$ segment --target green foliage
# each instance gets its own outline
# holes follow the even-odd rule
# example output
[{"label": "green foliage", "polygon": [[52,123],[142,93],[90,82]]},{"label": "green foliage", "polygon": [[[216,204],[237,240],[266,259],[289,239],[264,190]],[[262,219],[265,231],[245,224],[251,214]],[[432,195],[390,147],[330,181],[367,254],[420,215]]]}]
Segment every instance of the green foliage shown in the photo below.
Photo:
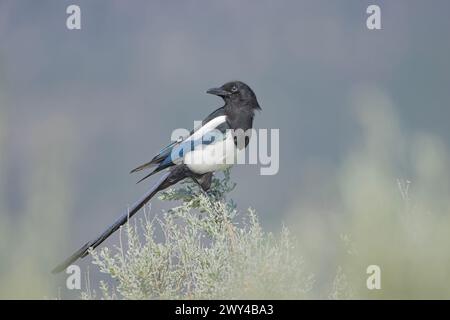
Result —
[{"label": "green foliage", "polygon": [[[92,250],[93,262],[101,271],[114,279],[115,285],[111,288],[104,282],[100,283],[101,298],[150,299],[277,298],[301,298],[311,289],[313,278],[304,272],[302,259],[295,254],[293,240],[287,229],[283,228],[279,236],[264,232],[259,223],[256,213],[250,209],[240,216],[232,200],[226,200],[226,194],[236,186],[231,182],[228,170],[222,180],[214,178],[211,190],[208,194],[201,192],[197,186],[190,182],[183,183],[179,188],[166,191],[159,197],[164,200],[180,200],[181,204],[164,213],[161,217],[149,218],[148,212],[144,212],[144,219],[132,226],[129,222],[125,227],[126,247],[122,242],[114,251],[106,247],[97,252]],[[90,290],[83,294],[83,298],[99,298]],[[161,240],[157,242],[158,232],[162,234]]]}]

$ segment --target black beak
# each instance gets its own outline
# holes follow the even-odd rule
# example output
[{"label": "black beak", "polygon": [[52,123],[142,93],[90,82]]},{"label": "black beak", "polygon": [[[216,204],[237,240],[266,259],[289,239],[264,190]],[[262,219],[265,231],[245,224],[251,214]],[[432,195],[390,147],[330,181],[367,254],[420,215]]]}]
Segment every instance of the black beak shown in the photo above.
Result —
[{"label": "black beak", "polygon": [[209,95],[210,94],[216,95],[222,97],[229,96],[230,94],[229,92],[220,88],[212,88],[206,91]]}]

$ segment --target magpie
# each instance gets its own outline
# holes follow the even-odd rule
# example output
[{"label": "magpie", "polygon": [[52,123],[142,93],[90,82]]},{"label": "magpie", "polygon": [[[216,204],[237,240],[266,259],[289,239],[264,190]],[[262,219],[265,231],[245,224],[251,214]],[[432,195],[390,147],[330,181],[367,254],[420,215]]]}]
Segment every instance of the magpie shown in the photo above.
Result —
[{"label": "magpie", "polygon": [[[247,133],[249,129],[252,129],[255,110],[261,110],[255,94],[249,86],[240,81],[233,81],[225,84],[220,87],[207,90],[207,93],[215,95],[222,98],[225,104],[211,113],[202,121],[201,126],[191,131],[187,137],[173,142],[163,149],[150,161],[134,169],[130,173],[138,172],[147,169],[154,168],[151,172],[142,178],[138,183],[158,172],[165,170],[159,181],[145,194],[124,214],[113,224],[94,240],[88,242],[63,262],[53,269],[51,273],[58,273],[64,270],[75,261],[88,255],[90,248],[94,249],[124,224],[148,202],[156,193],[169,187],[184,179],[189,178],[199,185],[205,193],[210,189],[213,173],[230,167],[236,158],[237,152],[248,145],[250,137]],[[245,135],[239,137],[237,132]]]}]

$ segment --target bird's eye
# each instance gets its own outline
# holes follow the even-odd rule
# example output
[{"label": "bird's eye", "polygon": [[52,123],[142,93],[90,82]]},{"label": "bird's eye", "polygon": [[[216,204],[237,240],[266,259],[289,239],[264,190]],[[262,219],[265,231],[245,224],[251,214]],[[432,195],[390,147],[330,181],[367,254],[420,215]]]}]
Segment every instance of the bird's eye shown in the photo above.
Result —
[{"label": "bird's eye", "polygon": [[234,85],[231,89],[232,92],[236,92],[237,91],[237,87]]}]

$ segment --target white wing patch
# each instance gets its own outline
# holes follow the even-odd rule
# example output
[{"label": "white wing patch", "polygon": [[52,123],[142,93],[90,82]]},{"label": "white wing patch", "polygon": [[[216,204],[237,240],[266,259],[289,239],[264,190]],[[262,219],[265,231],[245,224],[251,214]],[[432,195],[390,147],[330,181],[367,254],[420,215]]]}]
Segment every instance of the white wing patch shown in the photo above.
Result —
[{"label": "white wing patch", "polygon": [[185,141],[201,139],[202,136],[206,133],[213,130],[219,126],[221,124],[226,122],[226,117],[227,116],[224,115],[214,118],[205,124],[201,127],[185,140]]},{"label": "white wing patch", "polygon": [[[214,118],[206,123],[189,136],[179,142],[179,144],[172,149],[171,160],[174,164],[180,164],[185,162],[184,159],[188,153],[189,153],[201,147],[202,141],[207,142],[212,138],[218,138],[217,136],[218,132],[221,135],[219,131],[214,131],[217,127],[226,122],[226,116],[225,115]],[[195,144],[200,144],[196,146]],[[189,149],[194,148],[194,150]]]},{"label": "white wing patch", "polygon": [[[219,170],[223,170],[234,164],[237,152],[236,149],[231,131],[227,131],[224,137],[210,144],[200,144],[193,150],[186,153],[182,159],[182,162],[187,165],[189,169],[195,173],[200,174]],[[226,116],[224,115],[215,118],[208,122],[196,131],[184,141],[192,141],[201,139],[220,125],[226,122]]]}]

